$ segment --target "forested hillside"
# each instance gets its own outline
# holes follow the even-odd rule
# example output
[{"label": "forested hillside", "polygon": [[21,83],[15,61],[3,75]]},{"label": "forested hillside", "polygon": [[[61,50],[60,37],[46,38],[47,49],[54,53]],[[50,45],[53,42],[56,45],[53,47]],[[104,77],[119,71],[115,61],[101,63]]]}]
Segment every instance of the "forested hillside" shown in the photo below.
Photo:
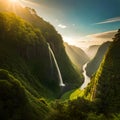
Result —
[{"label": "forested hillside", "polygon": [[[119,55],[120,47],[120,31],[119,29],[111,44],[108,48],[107,52],[105,52],[107,48],[103,51],[104,57],[97,57],[95,63],[99,64],[98,61],[101,60],[101,62],[98,68],[91,78],[91,81],[85,89],[81,91],[80,87],[83,82],[83,77],[80,72],[76,70],[72,62],[67,55],[65,49],[63,41],[61,36],[55,29],[51,24],[45,21],[40,17],[39,17],[34,9],[26,7],[22,7],[18,2],[14,3],[14,10],[9,0],[0,0],[0,120],[119,120],[120,118],[120,53]],[[76,53],[75,57],[76,57],[78,63],[83,64],[88,60],[87,56],[77,48],[71,47],[70,52],[72,49],[72,53]],[[82,54],[84,59],[79,60],[78,56]],[[60,80],[64,83],[60,86]],[[64,96],[64,98],[60,96]]]},{"label": "forested hillside", "polygon": [[44,119],[46,114],[51,108],[47,104],[44,99],[44,98],[48,101],[53,100],[60,97],[66,90],[68,90],[79,87],[82,81],[80,77],[79,73],[76,72],[71,63],[65,52],[61,37],[55,30],[56,39],[53,40],[56,42],[49,42],[54,52],[61,70],[63,69],[62,73],[63,77],[63,80],[66,85],[65,87],[62,87],[58,84],[60,83],[57,70],[54,61],[51,66],[50,56],[47,42],[48,42],[42,33],[40,29],[35,27],[28,22],[19,17],[13,13],[5,12],[0,12],[0,37],[1,35],[0,42],[0,90],[1,88],[0,97],[0,110],[2,114],[0,116],[1,119],[7,120],[8,118],[13,120],[22,119],[28,119],[35,120]]},{"label": "forested hillside", "polygon": [[[24,19],[31,24],[36,28],[39,29],[40,33],[45,41],[49,43],[54,53],[58,63],[59,67],[60,68],[63,79],[64,82],[68,85],[67,89],[71,89],[79,86],[82,82],[82,78],[80,73],[75,70],[65,51],[64,44],[63,46],[63,41],[61,36],[55,29],[51,24],[45,21],[40,17],[39,17],[34,9],[26,7],[23,7],[18,4],[14,4],[16,5],[16,10],[14,11],[15,10],[11,7],[7,7],[7,4],[9,0],[5,1],[0,1],[0,9],[1,11],[12,12]],[[38,73],[37,76],[38,77],[41,79],[45,81],[43,84],[48,85],[45,80],[50,79],[49,75],[50,73],[46,75],[44,75],[45,72],[49,72],[47,71],[52,68],[48,67],[50,68],[47,68],[48,66],[47,64],[51,62],[43,60],[48,63],[42,64],[40,64],[46,66],[46,68],[43,66],[42,75],[43,76],[38,76]],[[55,76],[51,78],[52,80],[53,81],[54,81],[58,78],[55,72],[57,71],[54,69],[53,75],[51,76]],[[38,50],[43,52],[44,55],[44,51],[48,54],[48,50],[44,50]],[[39,69],[38,64],[37,62],[36,65],[36,69]],[[44,78],[40,78],[43,77],[46,77]],[[44,57],[46,55],[45,53]],[[49,60],[49,58],[46,59]],[[38,72],[34,73],[36,74]],[[49,78],[46,78],[47,76]],[[47,43],[46,46],[47,48]],[[42,48],[44,49],[44,47]],[[42,55],[42,52],[41,53]]]},{"label": "forested hillside", "polygon": [[85,93],[90,100],[93,100],[97,102],[99,109],[99,111],[104,113],[106,114],[115,113],[119,113],[120,111],[120,97],[119,93],[120,89],[120,53],[119,55],[120,47],[120,29],[117,34],[116,34],[113,42],[109,48],[109,49],[103,59],[100,66],[95,75],[92,79],[90,84],[86,90]]}]

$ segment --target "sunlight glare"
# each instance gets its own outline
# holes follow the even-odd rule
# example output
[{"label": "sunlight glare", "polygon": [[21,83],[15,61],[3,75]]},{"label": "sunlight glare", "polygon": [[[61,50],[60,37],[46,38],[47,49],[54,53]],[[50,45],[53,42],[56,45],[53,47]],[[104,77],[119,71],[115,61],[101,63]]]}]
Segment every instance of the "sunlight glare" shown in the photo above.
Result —
[{"label": "sunlight glare", "polygon": [[18,0],[10,0],[10,2],[14,3],[18,2]]}]

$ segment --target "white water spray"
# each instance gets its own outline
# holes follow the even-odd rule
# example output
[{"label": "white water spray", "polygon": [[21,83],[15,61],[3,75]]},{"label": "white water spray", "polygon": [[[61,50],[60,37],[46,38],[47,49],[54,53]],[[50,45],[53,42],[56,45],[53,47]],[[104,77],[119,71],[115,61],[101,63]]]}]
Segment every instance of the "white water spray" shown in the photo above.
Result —
[{"label": "white water spray", "polygon": [[[62,86],[66,86],[65,85],[63,82],[61,73],[56,59],[54,54],[49,44],[50,43],[46,43],[48,44],[49,53],[50,52],[53,58],[55,65],[57,69],[59,80],[60,80],[60,84],[58,85]],[[51,57],[50,60],[52,61]],[[51,63],[52,63],[52,62],[51,61]]]}]

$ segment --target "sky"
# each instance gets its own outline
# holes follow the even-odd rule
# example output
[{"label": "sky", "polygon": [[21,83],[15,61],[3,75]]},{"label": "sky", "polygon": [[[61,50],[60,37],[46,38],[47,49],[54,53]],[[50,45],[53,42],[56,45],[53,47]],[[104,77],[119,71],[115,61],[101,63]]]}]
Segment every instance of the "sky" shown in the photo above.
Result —
[{"label": "sky", "polygon": [[96,44],[100,44],[108,40],[111,40],[116,32],[116,30],[120,28],[120,0],[18,0],[20,1],[26,6],[32,7],[33,8],[37,11],[38,15],[42,17],[42,18],[51,23],[62,36],[64,41],[69,42],[67,43],[72,44],[83,48],[83,49],[89,46],[90,45]]}]

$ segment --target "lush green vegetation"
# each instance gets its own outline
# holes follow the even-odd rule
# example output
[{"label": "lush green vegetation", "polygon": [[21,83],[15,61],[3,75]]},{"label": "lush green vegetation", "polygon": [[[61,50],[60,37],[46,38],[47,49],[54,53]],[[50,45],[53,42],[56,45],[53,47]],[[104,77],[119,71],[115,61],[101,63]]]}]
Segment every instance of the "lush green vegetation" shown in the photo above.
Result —
[{"label": "lush green vegetation", "polygon": [[47,104],[43,103],[44,102],[40,100],[31,95],[20,82],[21,81],[17,79],[11,75],[8,71],[1,69],[0,70],[0,119],[3,120],[8,120],[8,119],[12,120],[16,120],[21,119],[19,120],[24,120],[28,119],[35,120],[43,119],[45,114],[50,111],[49,110]]},{"label": "lush green vegetation", "polygon": [[[16,10],[15,12],[12,8],[6,6],[6,5],[5,1],[2,1],[0,5],[0,11],[6,11],[13,12],[18,16],[19,16],[25,20],[31,23],[34,27],[39,29],[46,42],[50,42],[49,43],[52,49],[53,50],[62,74],[63,79],[65,82],[69,87],[66,89],[73,89],[77,87],[79,87],[82,82],[81,73],[80,75],[79,71],[76,71],[73,66],[66,53],[65,50],[63,43],[62,37],[61,36],[55,29],[51,24],[45,21],[40,17],[36,14],[35,10],[27,7],[24,8],[19,5],[17,5]],[[52,75],[48,73],[45,76],[54,76],[57,74],[55,73],[56,71],[54,67],[54,73]],[[52,81],[56,81],[57,78],[58,80],[58,76],[54,77],[54,78],[52,77],[51,80]],[[43,71],[44,74],[46,70],[45,66],[42,68],[45,68],[45,71]],[[45,80],[47,80],[47,82],[48,82],[47,78],[42,78]],[[46,86],[46,81],[45,82],[43,81]],[[46,50],[40,50],[43,51],[48,51]],[[43,64],[41,63],[41,65],[45,65]],[[32,14],[33,12],[35,14]],[[43,63],[45,61],[44,59]],[[36,65],[38,65],[37,62]],[[52,86],[51,90],[53,88]],[[48,61],[47,63],[49,63]],[[48,83],[50,84],[52,83]],[[52,85],[48,85],[50,86]],[[32,13],[31,12],[32,10]],[[47,67],[47,64],[46,65]]]},{"label": "lush green vegetation", "polygon": [[[47,97],[47,95],[52,96],[50,95],[54,93],[50,93],[49,91],[53,91],[59,95],[60,93],[59,80],[56,69],[54,63],[53,64],[53,68],[51,68],[51,63],[50,61],[48,47],[46,41],[47,41],[45,37],[42,33],[39,28],[34,28],[31,24],[27,22],[13,14],[7,13],[0,13],[0,25],[1,41],[0,47],[1,45],[0,52],[1,52],[0,57],[1,65],[0,67],[9,71],[18,78],[22,78],[22,83],[30,90],[34,86],[35,90],[31,90],[35,95],[39,94],[37,92],[39,91],[42,96]],[[59,34],[58,37],[56,32],[56,41],[54,37],[55,43],[56,48],[55,49],[52,42],[50,42],[51,46],[53,46],[53,50],[55,54],[59,64],[63,78],[64,81],[68,87],[67,89],[72,89],[79,86],[81,82],[80,77],[80,75],[76,72],[66,54],[64,48],[62,44],[62,40]],[[58,42],[57,44],[57,39],[59,36]],[[59,46],[59,41],[61,41],[61,43]],[[55,29],[53,32],[54,32],[55,35]],[[44,92],[41,92],[42,89]],[[68,75],[70,79],[68,79]],[[28,84],[30,87],[28,88]],[[46,95],[44,95],[45,91]],[[49,30],[49,25],[48,28]]]},{"label": "lush green vegetation", "polygon": [[[33,120],[44,119],[49,112],[51,108],[49,106],[47,102],[55,99],[60,97],[64,92],[74,88],[79,87],[82,81],[79,75],[75,70],[71,63],[71,62],[65,52],[61,36],[60,36],[50,24],[44,21],[35,14],[39,22],[39,19],[46,24],[46,29],[50,29],[52,36],[52,29],[54,34],[53,38],[46,37],[41,30],[44,29],[44,24],[41,29],[40,26],[38,28],[14,14],[7,12],[1,12],[0,15],[0,37],[1,35],[0,42],[0,76],[1,74],[0,83],[0,88],[2,92],[0,94],[0,108],[1,114],[0,118],[5,120],[9,119],[13,120],[22,119],[29,119]],[[53,64],[52,69],[50,59],[47,42],[49,42],[54,52],[61,70],[62,70],[63,79],[66,86],[63,90],[59,85],[59,80],[55,65]],[[29,8],[25,8],[26,11]],[[30,12],[29,13],[31,16]]]},{"label": "lush green vegetation", "polygon": [[93,78],[92,77],[92,81],[86,90],[86,96],[90,96],[88,98],[92,100],[96,101],[99,107],[99,111],[106,114],[117,113],[119,113],[120,111],[120,94],[119,96],[120,86],[119,88],[120,84],[120,55],[118,51],[120,51],[120,29],[117,34],[115,36],[114,41],[107,52],[97,72]]},{"label": "lush green vegetation", "polygon": [[[19,6],[17,8],[19,12],[15,14],[6,12],[0,14],[0,119],[3,120],[62,120],[60,119],[67,120],[119,120],[120,118],[120,82],[120,55],[118,51],[120,51],[120,29],[115,36],[114,41],[105,55],[103,59],[99,68],[94,76],[92,76],[91,82],[88,86],[84,91],[78,89],[74,91],[70,91],[63,95],[64,92],[79,87],[82,81],[80,75],[75,70],[66,54],[62,39],[60,35],[56,31],[53,26],[46,22],[36,14],[35,10],[28,8],[22,8]],[[59,81],[56,69],[54,63],[51,70],[51,65],[47,43],[49,42],[58,62],[63,78],[66,88],[59,88]],[[62,100],[55,100],[55,98],[60,98],[63,94]],[[0,10],[4,11],[4,7],[0,7]],[[31,14],[31,10],[35,12],[35,14]],[[22,18],[18,17],[17,15],[21,16]],[[24,18],[25,20],[21,19]]]},{"label": "lush green vegetation", "polygon": [[108,120],[110,119],[106,119],[106,117],[102,114],[97,113],[96,109],[97,110],[97,108],[95,106],[95,104],[89,101],[82,98],[79,98],[71,101],[70,100],[67,102],[63,102],[63,103],[59,101],[55,101],[54,103],[51,103],[52,109],[53,107],[53,112],[49,114],[48,118],[46,119],[49,120],[62,120],[60,119],[69,120]]},{"label": "lush green vegetation", "polygon": [[120,118],[120,93],[119,95],[120,87],[120,55],[118,51],[120,51],[120,29],[117,34],[115,36],[114,41],[109,48],[109,49],[105,55],[97,72],[92,78],[90,83],[86,89],[84,90],[80,90],[78,89],[73,92],[69,97],[70,100],[66,102],[66,101],[62,103],[60,101],[56,101],[55,103],[51,105],[51,106],[56,110],[52,112],[48,118],[48,120],[58,120],[62,119],[67,120],[119,120]]}]

